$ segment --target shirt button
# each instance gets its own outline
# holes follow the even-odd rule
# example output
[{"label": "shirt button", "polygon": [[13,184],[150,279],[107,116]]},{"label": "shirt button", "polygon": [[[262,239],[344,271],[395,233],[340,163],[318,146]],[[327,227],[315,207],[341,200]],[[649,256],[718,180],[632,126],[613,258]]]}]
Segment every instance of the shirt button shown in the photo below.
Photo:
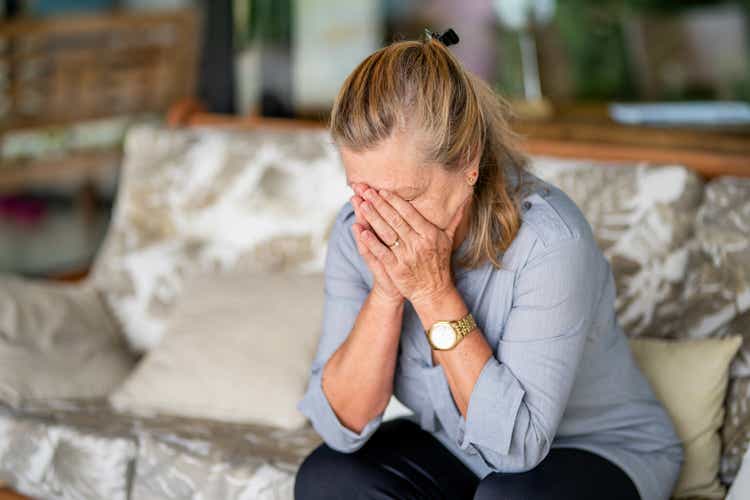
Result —
[{"label": "shirt button", "polygon": [[527,201],[524,201],[522,205],[523,210],[527,210],[531,208],[531,202]]}]

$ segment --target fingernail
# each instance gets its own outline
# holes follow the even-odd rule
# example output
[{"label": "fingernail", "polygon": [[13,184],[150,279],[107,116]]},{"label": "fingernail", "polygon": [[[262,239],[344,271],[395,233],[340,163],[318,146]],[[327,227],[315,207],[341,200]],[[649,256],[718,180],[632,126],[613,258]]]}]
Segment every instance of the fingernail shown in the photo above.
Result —
[{"label": "fingernail", "polygon": [[372,189],[367,189],[369,190],[365,191],[364,196],[365,198],[370,199],[374,198],[375,194],[375,191]]},{"label": "fingernail", "polygon": [[382,197],[386,197],[388,193],[386,190],[379,190],[379,193]]},{"label": "fingernail", "polygon": [[371,206],[369,202],[363,201],[361,205],[360,205],[364,210],[369,212],[371,208]]}]

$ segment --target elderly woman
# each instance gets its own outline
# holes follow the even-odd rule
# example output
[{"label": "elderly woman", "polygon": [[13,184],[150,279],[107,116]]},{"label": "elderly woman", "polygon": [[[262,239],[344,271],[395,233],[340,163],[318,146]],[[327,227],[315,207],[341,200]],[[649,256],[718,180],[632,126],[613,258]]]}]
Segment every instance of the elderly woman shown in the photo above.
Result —
[{"label": "elderly woman", "polygon": [[[513,148],[504,104],[483,81],[462,67],[447,47],[448,37],[428,34],[423,41],[398,41],[368,56],[345,80],[332,109],[330,128],[354,194],[334,219],[325,266],[325,299],[323,329],[307,392],[298,405],[325,441],[302,462],[295,479],[295,499],[628,499],[661,500],[669,498],[683,462],[683,449],[670,418],[634,361],[614,311],[615,289],[612,272],[579,208],[562,191],[525,171],[526,158]],[[392,393],[414,412],[410,416],[381,421]]]}]

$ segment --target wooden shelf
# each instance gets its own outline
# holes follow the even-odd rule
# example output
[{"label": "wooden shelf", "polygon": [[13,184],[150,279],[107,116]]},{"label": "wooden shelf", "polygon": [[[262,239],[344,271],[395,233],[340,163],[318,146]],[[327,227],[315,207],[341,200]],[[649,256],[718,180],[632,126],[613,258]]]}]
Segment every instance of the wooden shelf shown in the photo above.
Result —
[{"label": "wooden shelf", "polygon": [[512,129],[520,135],[525,150],[532,154],[543,154],[565,157],[620,161],[640,161],[647,160],[654,163],[667,163],[682,164],[698,170],[707,178],[722,175],[750,176],[750,127],[744,126],[707,127],[693,127],[629,125],[616,122],[609,117],[607,106],[601,103],[577,104],[559,103],[554,106],[554,114],[547,119],[531,120],[516,119],[511,122]]},{"label": "wooden shelf", "polygon": [[[657,164],[680,164],[692,169],[707,179],[720,175],[750,176],[750,127],[716,128],[693,128],[632,126],[616,123],[609,118],[604,104],[591,104],[582,106],[561,104],[555,106],[555,114],[549,118],[533,120],[511,120],[510,127],[519,137],[521,149],[529,154],[588,159],[603,161],[642,161]],[[323,121],[224,115],[205,112],[198,102],[189,100],[174,104],[170,111],[167,122],[173,126],[216,126],[245,129],[262,128],[276,128],[325,127]]]},{"label": "wooden shelf", "polygon": [[[147,114],[163,115],[173,102],[195,94],[200,41],[199,11],[195,7],[154,11],[122,11],[43,18],[23,18],[0,22],[0,62],[6,69],[6,83],[0,91],[3,111],[0,115],[0,139],[13,132],[76,124],[90,120]],[[118,151],[73,152],[69,156],[0,164],[0,192],[89,175],[96,167],[120,160]]]},{"label": "wooden shelf", "polygon": [[140,112],[165,112],[174,101],[194,94],[196,87],[199,38],[198,11],[190,8],[162,11],[114,11],[109,13],[22,19],[0,22],[0,60],[7,69],[7,82],[0,95],[5,105],[0,121],[0,131],[16,130]]},{"label": "wooden shelf", "polygon": [[51,158],[39,160],[0,164],[0,193],[17,191],[22,189],[36,186],[42,184],[48,184],[54,180],[58,181],[85,177],[101,167],[115,163],[119,164],[122,154],[118,151],[98,151],[77,153],[58,158]]}]

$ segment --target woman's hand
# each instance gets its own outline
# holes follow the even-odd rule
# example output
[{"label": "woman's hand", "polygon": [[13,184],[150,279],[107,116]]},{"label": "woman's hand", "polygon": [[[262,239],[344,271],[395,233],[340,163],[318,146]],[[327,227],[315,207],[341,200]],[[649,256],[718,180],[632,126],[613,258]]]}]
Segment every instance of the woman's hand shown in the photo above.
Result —
[{"label": "woman's hand", "polygon": [[[423,217],[411,204],[394,193],[381,190],[379,194],[373,189],[369,188],[362,193],[363,201],[359,203],[358,209],[371,228],[360,229],[360,237],[369,252],[378,262],[390,278],[395,288],[416,307],[422,304],[426,304],[454,290],[451,262],[454,235],[471,197],[467,197],[457,210],[445,230],[439,228]],[[397,240],[399,245],[392,246]]]},{"label": "woman's hand", "polygon": [[360,254],[364,259],[374,277],[374,282],[372,293],[387,303],[391,303],[394,305],[399,305],[403,302],[404,297],[394,285],[390,277],[384,268],[382,263],[373,255],[363,240],[362,233],[372,229],[368,222],[363,215],[360,208],[363,201],[361,194],[369,188],[369,186],[357,183],[352,185],[356,195],[351,197],[351,202],[355,212],[356,221],[352,226],[352,231]]}]

